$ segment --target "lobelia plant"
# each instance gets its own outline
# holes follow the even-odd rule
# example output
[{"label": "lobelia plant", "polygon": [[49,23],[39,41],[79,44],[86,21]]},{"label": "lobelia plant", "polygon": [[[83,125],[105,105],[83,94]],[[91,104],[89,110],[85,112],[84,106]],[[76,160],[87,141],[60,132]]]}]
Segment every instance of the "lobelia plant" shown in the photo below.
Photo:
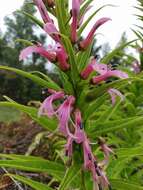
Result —
[{"label": "lobelia plant", "polygon": [[[134,80],[143,80],[139,78],[129,78],[127,73],[117,69],[115,70],[109,67],[108,62],[118,51],[132,42],[130,42],[118,48],[102,59],[100,63],[92,56],[90,56],[93,40],[97,29],[111,19],[104,17],[95,22],[92,28],[84,39],[81,38],[81,34],[91,20],[102,7],[94,12],[89,18],[84,21],[86,12],[91,8],[92,0],[72,0],[71,11],[69,11],[69,1],[65,0],[33,0],[41,15],[43,22],[25,12],[23,13],[26,15],[41,27],[54,41],[54,45],[49,44],[46,48],[39,42],[31,42],[24,40],[29,46],[20,52],[20,60],[24,60],[32,53],[38,53],[50,62],[54,63],[58,70],[62,85],[56,84],[53,80],[41,73],[37,75],[33,73],[29,73],[13,68],[0,66],[0,69],[10,70],[30,79],[42,86],[48,88],[47,93],[47,97],[43,102],[38,110],[35,108],[21,105],[6,97],[9,102],[1,102],[0,105],[13,106],[29,115],[37,122],[52,133],[59,133],[66,142],[64,145],[64,153],[63,157],[67,157],[71,162],[67,168],[66,162],[61,160],[57,161],[51,161],[36,157],[29,156],[7,155],[0,156],[10,160],[0,160],[0,166],[13,167],[17,169],[40,172],[45,172],[52,176],[52,180],[58,182],[58,190],[75,189],[79,189],[83,190],[90,189],[97,190],[112,189],[112,185],[116,189],[125,189],[127,184],[126,182],[120,186],[120,180],[112,180],[112,175],[109,180],[107,175],[106,170],[110,161],[110,153],[113,160],[115,154],[113,149],[107,144],[103,137],[106,137],[105,133],[111,132],[117,129],[122,129],[122,127],[128,127],[128,123],[123,125],[123,121],[110,120],[114,112],[118,107],[119,103],[125,100],[125,96],[119,91]],[[53,189],[52,185],[46,185],[18,175],[9,174],[9,176],[25,183],[37,190],[49,190]],[[102,111],[99,117],[93,115],[99,111],[100,107],[107,103],[111,107],[107,111],[108,117],[104,117]],[[129,122],[135,123],[134,118],[129,118]],[[107,81],[113,77],[117,80],[110,82]],[[101,125],[101,128],[97,129],[96,125]],[[114,129],[112,121],[116,124]],[[133,188],[138,186],[133,184]],[[106,130],[106,123],[108,127]],[[58,26],[56,24],[57,20]]]}]

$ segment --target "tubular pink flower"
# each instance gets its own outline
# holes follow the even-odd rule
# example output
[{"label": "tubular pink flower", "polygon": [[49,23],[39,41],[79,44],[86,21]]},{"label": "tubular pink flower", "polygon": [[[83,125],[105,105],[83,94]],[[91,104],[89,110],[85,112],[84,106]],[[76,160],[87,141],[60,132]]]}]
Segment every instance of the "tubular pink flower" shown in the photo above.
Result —
[{"label": "tubular pink flower", "polygon": [[63,98],[64,98],[64,93],[62,92],[56,92],[54,93],[45,99],[44,101],[39,109],[38,115],[41,116],[41,115],[45,115],[49,117],[52,117],[55,113],[53,105],[52,106],[53,101]]},{"label": "tubular pink flower", "polygon": [[44,23],[51,22],[52,22],[51,18],[49,16],[46,8],[42,0],[34,0],[34,1],[38,8],[42,18],[44,22]]},{"label": "tubular pink flower", "polygon": [[101,82],[106,80],[111,77],[115,77],[119,78],[124,79],[128,78],[128,74],[126,74],[126,73],[119,70],[108,70],[105,74],[94,77],[92,79],[93,84],[97,84]]},{"label": "tubular pink flower", "polygon": [[62,132],[66,137],[68,134],[67,130],[69,119],[70,119],[70,115],[73,108],[73,104],[75,103],[75,97],[73,96],[68,96],[67,98],[63,103],[58,109],[56,112],[57,114],[57,116],[59,120],[59,128],[60,132]]},{"label": "tubular pink flower", "polygon": [[108,21],[112,19],[108,18],[104,17],[106,18],[102,18],[97,21],[91,30],[88,35],[84,40],[80,42],[80,48],[85,49],[91,44],[94,36],[94,34],[99,27]]},{"label": "tubular pink flower", "polygon": [[77,32],[76,32],[78,25],[78,19],[80,8],[80,1],[78,0],[72,0],[72,16],[71,31],[71,40],[74,44],[77,40]]},{"label": "tubular pink flower", "polygon": [[73,153],[73,141],[74,141],[72,137],[69,136],[67,140],[67,144],[65,146],[65,152],[66,156],[71,157]]},{"label": "tubular pink flower", "polygon": [[19,60],[23,60],[23,59],[27,58],[28,55],[32,53],[38,53],[42,56],[46,58],[51,62],[55,62],[56,58],[56,56],[55,52],[49,51],[49,52],[45,50],[43,46],[39,46],[33,45],[34,46],[30,46],[22,50],[19,57]]},{"label": "tubular pink flower", "polygon": [[53,23],[47,23],[44,25],[44,29],[51,37],[52,38],[57,42],[61,43],[60,34],[59,36],[59,31],[58,31]]},{"label": "tubular pink flower", "polygon": [[86,68],[81,72],[81,76],[83,79],[87,79],[92,72],[95,71],[101,74],[102,74],[106,73],[108,69],[107,66],[108,65],[102,64],[97,63],[95,59],[92,59],[90,64],[88,64]]},{"label": "tubular pink flower", "polygon": [[67,62],[68,58],[68,56],[64,48],[62,47],[64,46],[62,46],[58,43],[55,48],[55,50],[58,62],[59,62],[59,67],[64,71],[68,70],[70,66]]},{"label": "tubular pink flower", "polygon": [[74,134],[75,138],[75,142],[79,144],[83,142],[84,142],[85,138],[85,133],[83,129],[82,119],[81,118],[81,114],[80,110],[77,109],[75,112],[75,127],[76,125],[75,129],[75,133]]},{"label": "tubular pink flower", "polygon": [[111,88],[111,89],[108,90],[108,94],[109,93],[111,97],[112,105],[114,105],[116,101],[116,96],[118,96],[122,99],[120,100],[123,101],[125,97],[124,96],[121,92],[116,89]]},{"label": "tubular pink flower", "polygon": [[98,181],[97,168],[97,164],[95,167],[96,159],[93,154],[91,148],[89,144],[89,142],[87,138],[88,137],[86,137],[83,143],[83,147],[84,159],[84,168],[90,171],[91,171],[92,175],[94,181],[96,182]]}]

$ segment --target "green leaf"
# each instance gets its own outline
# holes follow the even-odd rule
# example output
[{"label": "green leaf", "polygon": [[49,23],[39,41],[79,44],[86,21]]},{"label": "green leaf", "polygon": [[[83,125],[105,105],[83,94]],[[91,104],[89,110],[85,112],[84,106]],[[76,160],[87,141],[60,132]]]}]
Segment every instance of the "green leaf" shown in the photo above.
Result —
[{"label": "green leaf", "polygon": [[120,158],[128,158],[126,157],[131,158],[136,156],[140,156],[143,155],[143,146],[137,146],[139,147],[129,148],[123,148],[117,149],[116,153],[119,159]]},{"label": "green leaf", "polygon": [[80,16],[79,17],[81,18],[87,8],[92,2],[94,0],[86,0],[88,1],[84,3],[84,2],[83,0],[84,5],[83,3],[82,6],[80,9]]},{"label": "green leaf", "polygon": [[74,95],[74,92],[72,84],[69,80],[69,79],[68,75],[60,70],[59,69],[60,76],[59,74],[63,87],[64,85],[64,90],[66,94]]},{"label": "green leaf", "polygon": [[43,23],[38,19],[34,16],[24,11],[18,11],[18,12],[23,14],[31,20],[37,25],[41,27],[43,30]]},{"label": "green leaf", "polygon": [[27,78],[31,80],[41,86],[54,89],[55,90],[61,90],[61,88],[53,81],[51,81],[49,82],[43,79],[28,72],[23,71],[18,69],[6,66],[1,66],[0,64],[0,70],[6,70],[14,72],[17,74]]},{"label": "green leaf", "polygon": [[42,160],[40,161],[44,160],[46,160],[41,157],[34,156],[30,156],[21,155],[11,154],[0,154],[1,159],[2,158],[6,158],[14,160],[21,160],[19,161],[23,160],[28,161],[28,160],[35,161]]},{"label": "green leaf", "polygon": [[[81,35],[83,31],[92,19],[99,11],[108,6],[112,6],[112,7],[115,5],[108,4],[101,6],[101,7],[91,14],[91,16],[89,16],[89,17],[80,28],[78,31],[78,36],[80,36]],[[94,0],[90,0],[88,1],[92,1]]]},{"label": "green leaf", "polygon": [[36,190],[51,190],[53,189],[44,184],[33,180],[27,178],[22,176],[9,174],[7,175],[17,180],[22,182],[22,183],[26,184]]},{"label": "green leaf", "polygon": [[13,168],[26,171],[33,172],[41,172],[46,173],[53,176],[56,179],[61,181],[63,178],[65,169],[63,165],[55,162],[42,159],[32,160],[23,160],[17,159],[19,160],[0,160],[0,166],[3,167]]},{"label": "green leaf", "polygon": [[67,15],[66,8],[65,4],[66,2],[62,0],[55,0],[56,17],[57,17],[59,29],[60,29],[60,33],[67,35],[68,35],[68,30],[66,26],[67,26],[67,22],[66,24],[68,18]]},{"label": "green leaf", "polygon": [[132,183],[132,182],[121,179],[112,179],[110,180],[112,188],[118,190],[143,190],[143,186],[141,186],[137,184]]},{"label": "green leaf", "polygon": [[25,106],[17,103],[11,102],[0,102],[0,106],[14,107],[19,110],[27,114],[35,121],[39,124],[46,129],[48,129],[50,131],[54,131],[56,129],[57,125],[57,121],[53,119],[49,119],[48,117],[38,117],[38,110],[36,108],[28,106]]},{"label": "green leaf", "polygon": [[120,100],[119,102],[118,100],[114,106],[113,105],[109,106],[109,108],[103,112],[103,113],[99,118],[97,121],[98,122],[104,122],[102,121],[106,122],[113,116],[118,109],[122,101]]},{"label": "green leaf", "polygon": [[[107,122],[103,122],[99,124],[100,123],[95,122],[95,123],[93,122],[90,126],[91,131],[90,132],[90,136],[95,136],[102,135],[106,134],[110,132],[116,132],[118,130],[122,130],[120,129],[135,127],[135,126],[137,127],[141,126],[143,121],[143,117],[141,116],[137,116],[139,117],[134,117],[127,119],[120,120]],[[91,127],[93,126],[96,126],[96,128]]]},{"label": "green leaf", "polygon": [[32,46],[34,44],[32,42],[24,39],[16,39],[15,42],[19,42],[23,43],[23,44],[28,46]]},{"label": "green leaf", "polygon": [[101,61],[101,63],[107,64],[111,61],[113,57],[117,55],[120,51],[132,43],[136,41],[137,40],[133,40],[131,41],[130,41],[126,43],[122,44],[118,47],[113,50],[104,57]]},{"label": "green leaf", "polygon": [[73,82],[74,86],[76,86],[76,82],[79,80],[79,75],[77,65],[75,54],[74,50],[73,49],[72,45],[70,41],[65,35],[61,35],[65,48],[66,49],[69,56],[69,61],[71,68],[71,78]]},{"label": "green leaf", "polygon": [[75,179],[78,175],[80,172],[80,166],[72,165],[74,166],[72,166],[68,169],[67,170],[63,179],[61,182],[58,190],[64,190],[69,189],[70,185],[71,184],[74,179],[75,181]]},{"label": "green leaf", "polygon": [[88,120],[91,116],[92,118],[92,116],[99,108],[99,107],[103,105],[106,98],[106,95],[102,95],[104,96],[99,97],[94,101],[92,103],[88,103],[88,105],[86,105],[86,109],[84,111],[84,116],[85,120]]},{"label": "green leaf", "polygon": [[87,65],[90,58],[92,47],[93,44],[91,44],[87,49],[86,51],[82,51],[78,53],[77,58],[77,64],[78,62],[77,66],[79,70],[80,73],[86,66]]}]

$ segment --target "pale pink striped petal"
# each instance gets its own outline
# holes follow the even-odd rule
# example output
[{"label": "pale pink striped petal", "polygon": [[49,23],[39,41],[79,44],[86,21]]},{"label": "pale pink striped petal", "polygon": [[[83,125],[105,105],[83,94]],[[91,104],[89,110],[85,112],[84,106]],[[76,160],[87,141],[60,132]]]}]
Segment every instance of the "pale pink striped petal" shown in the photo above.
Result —
[{"label": "pale pink striped petal", "polygon": [[37,53],[46,58],[50,61],[53,62],[56,60],[56,56],[55,52],[49,52],[44,49],[45,48],[41,46],[37,46],[33,45],[35,46],[30,46],[22,50],[19,57],[19,60],[23,60],[29,56],[29,55],[33,53]]},{"label": "pale pink striped petal", "polygon": [[64,93],[62,92],[56,92],[54,93],[50,96],[46,98],[39,109],[38,115],[41,116],[41,115],[45,115],[49,117],[53,117],[51,116],[55,115],[55,113],[53,105],[53,101],[63,98],[64,98]]},{"label": "pale pink striped petal", "polygon": [[56,27],[53,23],[47,23],[44,25],[44,29],[51,37],[52,38],[57,42],[61,43],[61,41],[60,37],[59,32]]},{"label": "pale pink striped petal", "polygon": [[109,93],[111,97],[112,105],[114,105],[116,101],[116,97],[119,96],[121,99],[122,102],[125,98],[123,94],[119,91],[116,89],[111,88],[111,89],[108,90],[108,94]]},{"label": "pale pink striped petal", "polygon": [[71,112],[73,108],[73,104],[75,103],[75,97],[71,96],[68,96],[67,98],[63,103],[58,109],[56,112],[57,114],[57,116],[59,120],[59,128],[60,132],[61,132],[66,136],[68,135],[67,130],[67,128],[70,117]]}]

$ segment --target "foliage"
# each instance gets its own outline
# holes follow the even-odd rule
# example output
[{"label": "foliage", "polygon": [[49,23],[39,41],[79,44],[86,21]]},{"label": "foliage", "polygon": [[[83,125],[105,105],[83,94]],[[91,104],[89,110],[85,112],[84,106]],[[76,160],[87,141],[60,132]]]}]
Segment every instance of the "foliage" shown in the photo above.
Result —
[{"label": "foliage", "polygon": [[[90,32],[88,38],[77,40],[81,33],[92,18],[92,16],[78,27],[79,20],[93,0],[77,1],[73,1],[72,10],[72,16],[68,10],[68,5],[69,1],[61,0],[52,1],[46,1],[34,0],[41,14],[44,23],[28,15],[34,21],[48,33],[56,42],[56,46],[45,50],[41,44],[32,44],[21,52],[20,57],[23,59],[31,53],[35,52],[40,54],[48,59],[53,59],[58,71],[60,83],[58,84],[52,79],[40,73],[37,75],[17,69],[5,66],[0,66],[0,69],[6,71],[12,71],[31,80],[42,87],[48,88],[48,98],[41,104],[40,109],[34,107],[22,105],[5,96],[8,101],[0,103],[0,106],[11,106],[27,114],[35,121],[51,133],[49,134],[58,136],[58,140],[54,145],[55,149],[54,156],[49,160],[38,157],[8,154],[1,154],[0,166],[5,167],[34,172],[40,172],[45,173],[51,176],[51,180],[48,184],[44,184],[25,177],[14,174],[8,174],[13,178],[22,182],[37,190],[54,189],[53,183],[56,182],[58,190],[69,189],[116,189],[136,189],[138,190],[143,189],[142,179],[143,175],[142,166],[143,155],[142,148],[142,130],[143,113],[142,104],[143,99],[142,92],[142,81],[143,83],[142,73],[135,73],[131,71],[131,66],[125,67],[124,61],[120,63],[119,68],[124,68],[128,74],[120,70],[109,68],[109,62],[114,64],[113,59],[124,55],[123,49],[133,44],[134,40],[130,42],[123,41],[119,46],[100,59],[101,63],[97,63],[91,56],[93,37]],[[59,31],[55,27],[49,16],[48,11],[57,19]],[[103,18],[94,25],[96,29],[102,24],[110,19]],[[126,56],[126,60],[131,62],[131,57]],[[47,7],[48,13],[46,10],[43,1]],[[65,154],[62,148],[65,147]],[[106,178],[106,174],[110,181]],[[110,95],[112,100],[111,105]]]}]

